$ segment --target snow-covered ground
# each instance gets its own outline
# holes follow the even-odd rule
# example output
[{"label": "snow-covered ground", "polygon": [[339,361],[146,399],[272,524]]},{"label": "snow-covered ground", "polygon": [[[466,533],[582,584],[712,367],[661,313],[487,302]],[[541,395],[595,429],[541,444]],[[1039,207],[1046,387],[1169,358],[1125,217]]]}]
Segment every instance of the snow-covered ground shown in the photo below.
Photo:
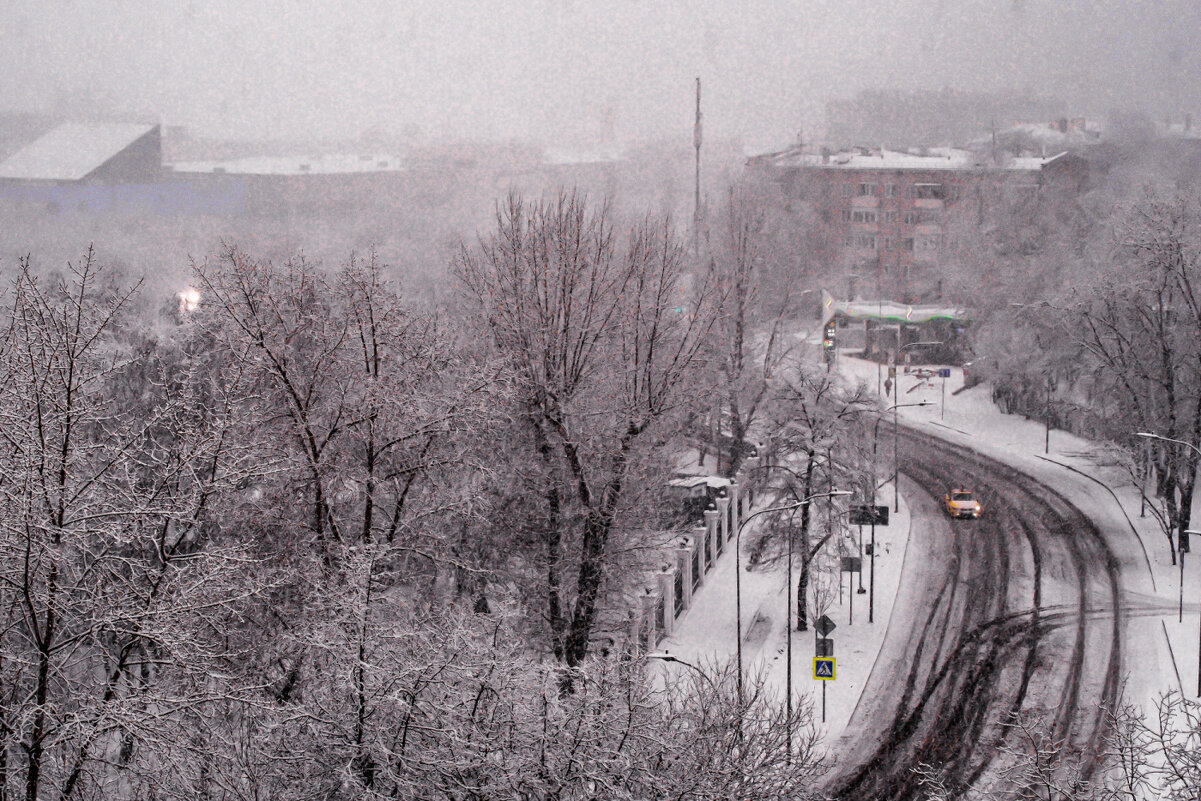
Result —
[{"label": "snow-covered ground", "polygon": [[[1150,514],[1140,518],[1140,494],[1121,467],[1109,463],[1098,444],[1055,429],[1048,436],[1044,425],[1017,415],[1003,415],[992,402],[990,385],[984,383],[955,394],[964,384],[963,369],[955,367],[945,382],[945,411],[943,378],[921,381],[902,372],[897,390],[900,403],[931,402],[932,406],[899,408],[902,420],[954,442],[958,442],[1025,471],[1068,498],[1096,523],[1119,561],[1126,619],[1123,643],[1123,667],[1127,674],[1125,699],[1150,710],[1155,697],[1171,690],[1183,691],[1186,697],[1197,698],[1201,631],[1201,553],[1184,561],[1184,620],[1179,620],[1180,575],[1157,523]],[[875,384],[877,364],[845,356],[839,361],[842,373]]]},{"label": "snow-covered ground", "polygon": [[[1121,468],[1107,463],[1096,444],[1054,429],[1050,433],[1048,450],[1042,424],[1000,412],[991,401],[989,385],[982,384],[955,394],[963,385],[963,369],[955,367],[950,378],[923,381],[902,372],[897,392],[900,404],[928,401],[932,405],[898,409],[904,422],[1024,470],[1070,499],[1096,522],[1120,563],[1126,622],[1123,642],[1126,700],[1151,710],[1155,697],[1174,689],[1196,699],[1201,675],[1201,552],[1186,560],[1184,572],[1184,615],[1179,621],[1180,574],[1153,517],[1140,517],[1140,496]],[[813,698],[816,718],[821,718],[821,685],[826,684],[825,739],[835,748],[854,711],[890,625],[908,625],[906,603],[894,605],[905,559],[920,560],[921,540],[911,541],[910,517],[904,491],[888,528],[877,528],[874,623],[867,623],[867,595],[856,595],[857,577],[844,575],[841,599],[836,595],[825,612],[835,623],[836,681],[824,682],[813,680],[814,633],[793,632],[793,693]],[[782,695],[786,684],[786,595],[784,569],[748,571],[744,555],[741,588],[744,666],[748,674],[763,670],[768,682]],[[735,577],[733,549],[726,549],[675,631],[659,648],[694,664],[734,657],[735,650]],[[838,369],[851,380],[863,380],[873,391],[883,379],[877,364],[842,354]],[[894,502],[890,484],[879,492],[879,504]],[[865,555],[863,580],[869,585],[869,561]]]},{"label": "snow-covered ground", "polygon": [[[875,588],[872,593],[872,559],[864,553],[862,574],[842,573],[842,586],[828,589],[829,601],[824,609],[809,608],[809,630],[792,635],[792,671],[794,696],[812,695],[816,717],[820,723],[822,705],[820,684],[826,684],[826,721],[824,729],[827,740],[840,734],[852,712],[881,645],[901,572],[909,531],[909,510],[901,497],[899,512],[892,512],[889,526],[876,528]],[[762,672],[764,680],[782,697],[787,685],[788,641],[786,622],[794,595],[786,590],[786,567],[748,570],[744,547],[740,590],[744,670],[747,675]],[[673,635],[661,642],[659,649],[693,664],[703,665],[733,657],[736,649],[737,603],[734,548],[726,549],[706,578]],[[816,635],[812,622],[823,613],[837,625],[832,634],[837,671],[835,681],[825,682],[812,678]],[[851,527],[842,545],[847,556],[859,556],[859,528]],[[893,502],[891,483],[880,490],[877,501],[880,505]],[[865,550],[870,543],[870,529],[862,530]],[[791,586],[795,587],[799,560],[795,560]],[[749,522],[748,531],[763,518]],[[865,592],[858,594],[861,577]],[[869,598],[873,620],[869,623]],[[838,549],[831,541],[826,548]]]}]

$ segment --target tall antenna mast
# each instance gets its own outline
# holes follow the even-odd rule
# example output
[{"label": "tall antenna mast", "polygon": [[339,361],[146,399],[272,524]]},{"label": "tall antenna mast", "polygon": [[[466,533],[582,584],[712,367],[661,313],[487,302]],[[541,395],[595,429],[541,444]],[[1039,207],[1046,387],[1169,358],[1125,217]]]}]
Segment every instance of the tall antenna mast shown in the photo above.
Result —
[{"label": "tall antenna mast", "polygon": [[696,77],[696,111],[694,127],[695,167],[694,226],[694,252],[699,255],[700,224],[701,220],[700,193],[700,156],[702,140],[701,89],[700,77]]}]

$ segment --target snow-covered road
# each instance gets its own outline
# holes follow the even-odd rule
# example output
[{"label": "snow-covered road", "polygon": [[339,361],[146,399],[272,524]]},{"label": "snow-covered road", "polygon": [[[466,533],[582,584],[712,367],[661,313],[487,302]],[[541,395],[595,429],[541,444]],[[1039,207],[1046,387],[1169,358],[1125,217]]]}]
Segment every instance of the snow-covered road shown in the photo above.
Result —
[{"label": "snow-covered road", "polygon": [[[1075,557],[1070,551],[1079,534],[1046,532],[1038,539],[1058,554],[1050,559],[1060,574],[1045,578],[1039,605],[1048,612],[1075,604],[1077,614],[1063,615],[1037,651],[1037,669],[1047,673],[1078,661],[1078,679],[1039,675],[1027,705],[1050,708],[1049,720],[1062,729],[1067,718],[1053,713],[1067,692],[1078,712],[1092,708],[1117,685],[1125,701],[1150,712],[1158,695],[1174,690],[1194,698],[1201,670],[1199,604],[1201,557],[1189,558],[1183,573],[1184,614],[1178,621],[1181,574],[1151,516],[1140,516],[1140,497],[1122,469],[1112,464],[1098,444],[1058,431],[1047,432],[1039,423],[1001,413],[992,402],[987,384],[963,390],[963,372],[956,367],[950,378],[923,382],[902,373],[898,390],[903,402],[928,401],[931,406],[900,409],[901,420],[911,428],[1008,465],[1052,490],[1087,515],[1098,536],[1087,536]],[[902,686],[913,661],[914,640],[909,632],[921,632],[929,617],[930,587],[938,587],[956,551],[946,549],[938,528],[951,526],[918,483],[902,475],[900,511],[886,531],[877,565],[876,623],[865,626],[861,596],[857,596],[852,626],[847,601],[828,610],[837,623],[838,680],[828,685],[827,744],[842,766],[859,762],[881,742],[880,721],[895,722],[896,701],[873,687]],[[666,646],[682,656],[704,659],[729,657],[733,651],[733,558],[726,558],[709,579],[705,591]],[[749,670],[763,670],[782,693],[784,685],[784,577],[770,573],[743,573],[744,632],[757,617],[767,620],[767,636],[744,650]],[[1010,548],[1009,609],[1030,611],[1032,605],[1033,549]],[[794,635],[794,692],[818,702],[820,684],[810,678],[811,636]],[[842,355],[839,371],[874,388],[881,368],[874,363]],[[986,574],[958,574],[964,585],[961,599],[971,597],[972,582],[988,581]],[[1079,743],[1091,739],[1086,720],[1077,716],[1071,736]],[[995,537],[1023,538],[1021,514]],[[891,501],[892,488],[884,489],[880,501]],[[1110,596],[1117,582],[1117,612]],[[973,548],[988,548],[987,542],[972,542]]]}]

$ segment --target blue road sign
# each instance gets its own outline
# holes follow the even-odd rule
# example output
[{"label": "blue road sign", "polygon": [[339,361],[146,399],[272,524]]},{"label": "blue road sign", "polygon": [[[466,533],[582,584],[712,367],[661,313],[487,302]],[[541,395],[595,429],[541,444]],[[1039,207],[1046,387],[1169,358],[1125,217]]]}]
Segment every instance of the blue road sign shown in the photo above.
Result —
[{"label": "blue road sign", "polygon": [[813,660],[813,678],[816,680],[823,680],[830,681],[835,680],[835,657],[815,657]]},{"label": "blue road sign", "polygon": [[950,368],[942,368],[938,370],[938,375],[943,378],[949,378],[951,374]]}]

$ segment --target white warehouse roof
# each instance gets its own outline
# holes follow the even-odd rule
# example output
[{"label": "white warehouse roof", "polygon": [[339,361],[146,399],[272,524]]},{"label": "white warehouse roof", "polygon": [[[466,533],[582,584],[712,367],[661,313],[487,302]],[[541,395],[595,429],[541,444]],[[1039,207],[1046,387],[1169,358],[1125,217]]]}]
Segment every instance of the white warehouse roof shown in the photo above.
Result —
[{"label": "white warehouse roof", "polygon": [[83,179],[139,139],[152,131],[157,126],[113,123],[98,124],[84,123],[66,123],[55,128],[0,163],[0,179],[73,181]]}]

